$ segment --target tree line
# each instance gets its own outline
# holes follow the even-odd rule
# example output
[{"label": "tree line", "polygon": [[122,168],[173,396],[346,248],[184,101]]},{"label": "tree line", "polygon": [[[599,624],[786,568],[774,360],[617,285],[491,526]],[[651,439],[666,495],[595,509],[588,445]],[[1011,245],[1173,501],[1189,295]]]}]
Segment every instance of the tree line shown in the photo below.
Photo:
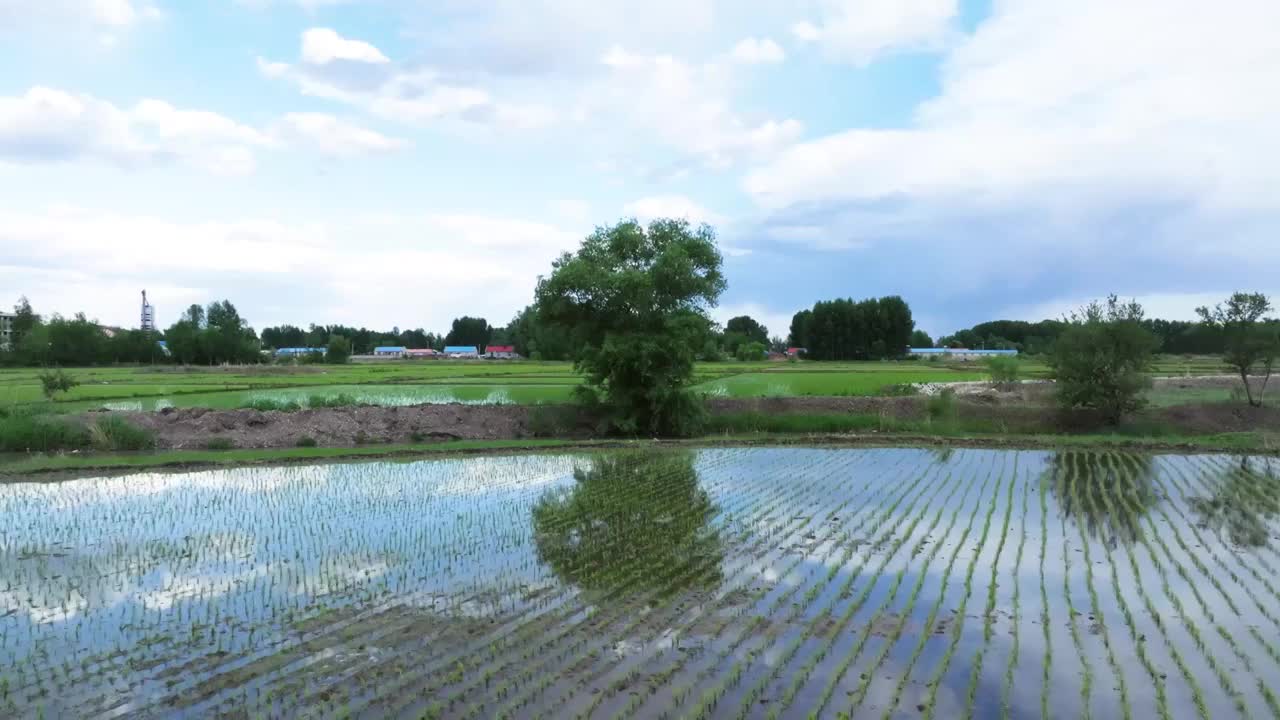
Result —
[{"label": "tree line", "polygon": [[[1038,322],[1001,320],[982,323],[938,339],[936,347],[949,348],[1015,349],[1025,354],[1041,355],[1050,353],[1055,342],[1070,325],[1070,321],[1056,320],[1045,320]],[[1184,321],[1144,318],[1137,322],[1140,327],[1153,335],[1157,340],[1156,352],[1179,355],[1219,355],[1225,352],[1229,341],[1228,334],[1223,327],[1204,321]]]},{"label": "tree line", "polygon": [[842,299],[817,302],[812,309],[800,311],[794,315],[790,330],[789,341],[792,347],[805,348],[807,358],[817,360],[870,360],[902,357],[906,354],[915,328],[910,307],[899,295],[857,301]]}]

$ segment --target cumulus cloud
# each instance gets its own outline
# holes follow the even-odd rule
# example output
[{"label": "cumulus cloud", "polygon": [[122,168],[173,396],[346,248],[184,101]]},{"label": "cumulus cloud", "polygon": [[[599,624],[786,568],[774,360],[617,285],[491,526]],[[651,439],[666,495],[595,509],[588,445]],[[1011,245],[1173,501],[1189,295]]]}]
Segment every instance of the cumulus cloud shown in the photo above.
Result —
[{"label": "cumulus cloud", "polygon": [[300,63],[292,64],[258,58],[258,68],[265,77],[293,82],[302,93],[359,107],[375,115],[405,123],[422,124],[447,119],[517,128],[538,127],[548,123],[555,117],[551,109],[538,103],[519,103],[496,100],[486,89],[453,81],[436,69],[404,62],[393,62],[371,43],[343,37],[331,29],[314,28],[303,32]]},{"label": "cumulus cloud", "polygon": [[620,46],[613,46],[601,57],[601,63],[610,71],[603,85],[593,98],[600,113],[656,135],[664,144],[698,158],[709,167],[726,168],[743,158],[762,158],[799,139],[804,126],[796,119],[747,118],[733,109],[731,100],[732,72],[728,66],[714,62],[694,64],[669,55],[632,52]]},{"label": "cumulus cloud", "polygon": [[647,222],[659,218],[682,218],[694,223],[705,223],[716,225],[725,221],[725,217],[706,208],[687,197],[679,195],[662,195],[642,198],[624,205],[623,211],[627,215],[632,216],[642,222]]},{"label": "cumulus cloud", "polygon": [[1270,231],[1280,219],[1280,198],[1268,190],[1280,184],[1280,172],[1263,148],[1273,147],[1280,116],[1280,95],[1258,91],[1280,73],[1280,48],[1269,35],[1280,23],[1280,5],[1263,0],[1245,0],[1209,7],[1192,1],[1112,3],[1096,0],[1066,6],[1051,0],[996,4],[993,15],[945,58],[940,95],[918,107],[914,122],[902,129],[853,129],[794,145],[746,176],[744,187],[769,216],[757,229],[756,241],[767,244],[790,232],[792,244],[833,251],[826,267],[865,267],[913,257],[913,270],[898,281],[907,296],[934,294],[940,303],[973,297],[974,314],[995,312],[1008,306],[1007,296],[1077,298],[1119,291],[1146,297],[1193,294],[1229,286],[1263,286],[1280,268],[1280,248]]},{"label": "cumulus cloud", "polygon": [[71,162],[90,159],[128,168],[141,168],[180,163],[219,174],[238,175],[251,172],[255,166],[255,152],[262,149],[314,149],[329,156],[347,156],[390,151],[405,147],[408,143],[352,124],[330,115],[315,113],[291,113],[262,130],[210,111],[182,109],[162,100],[144,99],[127,108],[91,96],[36,86],[18,97],[0,97],[0,161],[23,163]]},{"label": "cumulus cloud", "polygon": [[757,64],[778,63],[785,60],[785,53],[781,47],[770,38],[746,38],[736,44],[730,54],[731,58],[736,62],[747,64]]},{"label": "cumulus cloud", "polygon": [[942,47],[953,32],[952,25],[958,12],[959,0],[821,0],[816,21],[802,20],[792,25],[792,34],[801,41],[818,43],[828,58],[864,67],[887,53],[906,50],[933,50]]},{"label": "cumulus cloud", "polygon": [[[0,210],[0,277],[6,286],[27,294],[42,312],[89,310],[108,323],[135,325],[137,290],[165,286],[159,296],[175,314],[180,304],[230,297],[256,325],[307,321],[445,328],[458,308],[485,315],[498,325],[531,300],[538,269],[549,269],[552,259],[579,244],[580,234],[551,225],[514,218],[455,212],[337,217],[302,221],[274,218],[195,222],[164,217],[65,207],[38,211]],[[405,292],[386,293],[388,286],[403,288]]]}]

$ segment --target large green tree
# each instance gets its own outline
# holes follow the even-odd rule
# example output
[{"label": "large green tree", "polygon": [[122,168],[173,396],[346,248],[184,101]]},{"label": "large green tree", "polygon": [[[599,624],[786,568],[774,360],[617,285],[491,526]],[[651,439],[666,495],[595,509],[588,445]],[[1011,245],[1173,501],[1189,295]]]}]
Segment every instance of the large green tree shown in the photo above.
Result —
[{"label": "large green tree", "polygon": [[489,343],[492,333],[492,329],[486,319],[475,317],[465,316],[453,320],[451,328],[445,339],[445,344],[452,346],[475,346],[482,351]]},{"label": "large green tree", "polygon": [[[1198,307],[1197,311],[1204,323],[1222,332],[1225,342],[1224,361],[1239,373],[1250,405],[1262,407],[1266,387],[1277,357],[1280,353],[1280,335],[1275,324],[1264,321],[1273,309],[1270,300],[1265,294],[1237,292],[1214,308]],[[1250,381],[1250,375],[1261,375],[1260,387],[1255,398]]]},{"label": "large green tree", "polygon": [[1067,326],[1055,343],[1048,360],[1056,382],[1056,392],[1059,402],[1066,408],[1087,408],[1098,410],[1109,423],[1118,423],[1123,416],[1139,408],[1143,403],[1142,392],[1152,384],[1148,373],[1158,339],[1142,325],[1144,310],[1136,301],[1122,303],[1112,294],[1105,304],[1094,302],[1073,313],[1067,320]]},{"label": "large green tree", "polygon": [[585,239],[576,254],[566,253],[555,261],[551,275],[539,280],[536,295],[541,320],[572,332],[575,367],[586,376],[579,395],[603,411],[604,418],[614,431],[631,434],[682,435],[698,431],[706,411],[691,391],[694,360],[710,334],[709,308],[714,307],[726,284],[713,229],[705,224],[695,228],[686,220],[658,219],[645,227],[632,219],[598,229]]},{"label": "large green tree", "polygon": [[22,339],[40,323],[40,317],[36,315],[28,299],[23,295],[14,307],[14,317],[11,323],[11,339],[13,348],[17,348]]}]

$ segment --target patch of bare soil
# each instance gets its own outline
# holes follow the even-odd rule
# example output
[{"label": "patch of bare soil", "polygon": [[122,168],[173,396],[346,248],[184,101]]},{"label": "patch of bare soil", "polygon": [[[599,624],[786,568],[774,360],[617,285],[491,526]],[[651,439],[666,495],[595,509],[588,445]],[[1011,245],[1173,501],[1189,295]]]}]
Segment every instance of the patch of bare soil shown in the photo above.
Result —
[{"label": "patch of bare soil", "polygon": [[1208,434],[1260,430],[1280,430],[1280,407],[1271,406],[1253,407],[1243,403],[1206,403],[1200,404],[1172,406],[1148,411],[1151,416],[1170,425],[1187,434]]},{"label": "patch of bare soil", "polygon": [[313,438],[319,446],[354,446],[362,444],[523,438],[529,436],[527,408],[515,406],[484,406],[453,404],[436,404],[407,407],[361,406],[302,410],[291,412],[249,410],[213,410],[202,408],[170,409],[152,413],[122,413],[129,421],[155,432],[158,446],[165,449],[200,449],[219,437],[239,448],[272,448],[297,446],[301,438]]}]

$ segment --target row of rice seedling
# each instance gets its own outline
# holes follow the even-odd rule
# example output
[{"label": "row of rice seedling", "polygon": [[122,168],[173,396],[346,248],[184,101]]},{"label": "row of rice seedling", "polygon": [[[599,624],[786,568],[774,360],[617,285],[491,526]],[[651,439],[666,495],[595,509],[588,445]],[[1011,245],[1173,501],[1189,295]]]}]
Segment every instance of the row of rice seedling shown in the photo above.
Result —
[{"label": "row of rice seedling", "polygon": [[911,716],[1280,717],[1272,680],[1280,673],[1275,534],[1277,484],[1265,462],[1213,457],[1142,456],[1120,453],[737,448],[215,471],[0,486],[0,715],[19,717],[177,715],[448,717],[672,717]]}]

